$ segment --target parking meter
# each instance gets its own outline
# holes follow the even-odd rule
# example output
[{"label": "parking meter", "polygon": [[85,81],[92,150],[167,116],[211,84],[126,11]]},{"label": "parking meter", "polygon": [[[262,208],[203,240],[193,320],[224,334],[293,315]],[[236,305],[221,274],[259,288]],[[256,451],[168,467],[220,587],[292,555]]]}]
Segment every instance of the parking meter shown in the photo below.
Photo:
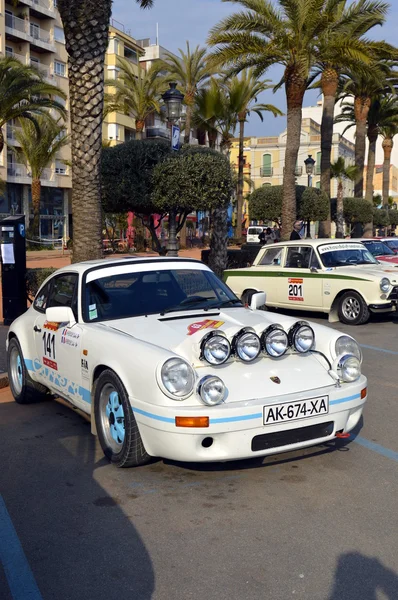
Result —
[{"label": "parking meter", "polygon": [[10,325],[12,321],[22,314],[27,310],[26,269],[26,251],[25,228],[25,220],[24,216],[10,216],[0,221],[1,274],[3,318],[4,325]]}]

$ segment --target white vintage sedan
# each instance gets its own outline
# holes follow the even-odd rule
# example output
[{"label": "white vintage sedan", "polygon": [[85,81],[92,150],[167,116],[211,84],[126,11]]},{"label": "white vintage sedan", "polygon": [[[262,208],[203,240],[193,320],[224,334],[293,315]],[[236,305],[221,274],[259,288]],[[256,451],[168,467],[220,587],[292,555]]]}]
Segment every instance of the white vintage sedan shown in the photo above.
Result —
[{"label": "white vintage sedan", "polygon": [[30,308],[11,325],[7,340],[9,381],[15,400],[21,404],[53,395],[62,398],[91,416],[92,432],[97,434],[105,455],[119,467],[141,465],[154,456],[184,461],[222,461],[260,456],[301,448],[342,437],[358,424],[367,395],[367,380],[361,373],[362,352],[354,339],[329,328],[258,310],[265,300],[265,293],[254,294],[248,309],[203,262],[174,258],[138,258],[80,263],[59,270],[44,283]]},{"label": "white vintage sedan", "polygon": [[339,321],[352,325],[359,325],[367,322],[371,313],[387,313],[396,308],[398,299],[398,270],[388,265],[381,265],[372,255],[361,242],[353,240],[323,239],[304,239],[265,246],[260,250],[252,266],[248,268],[227,270],[224,274],[224,279],[229,287],[247,304],[252,294],[259,291],[266,291],[268,307],[323,312],[329,314],[329,321]]}]

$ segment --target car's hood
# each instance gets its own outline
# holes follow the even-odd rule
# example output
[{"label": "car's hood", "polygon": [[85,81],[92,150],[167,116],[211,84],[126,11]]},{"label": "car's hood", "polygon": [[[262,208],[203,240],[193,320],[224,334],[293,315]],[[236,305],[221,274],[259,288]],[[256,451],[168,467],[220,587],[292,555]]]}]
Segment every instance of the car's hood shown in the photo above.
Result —
[{"label": "car's hood", "polygon": [[[369,281],[374,280],[378,282],[384,277],[386,272],[391,273],[395,273],[395,271],[388,270],[390,265],[380,263],[377,265],[358,265],[337,267],[326,271],[334,274],[337,276],[346,276]],[[395,277],[388,276],[392,283],[398,283],[398,271],[397,276]]]},{"label": "car's hood", "polygon": [[378,256],[377,259],[381,264],[386,263],[391,264],[391,266],[398,267],[398,255],[393,255],[395,256],[389,255],[385,255],[381,256]]}]

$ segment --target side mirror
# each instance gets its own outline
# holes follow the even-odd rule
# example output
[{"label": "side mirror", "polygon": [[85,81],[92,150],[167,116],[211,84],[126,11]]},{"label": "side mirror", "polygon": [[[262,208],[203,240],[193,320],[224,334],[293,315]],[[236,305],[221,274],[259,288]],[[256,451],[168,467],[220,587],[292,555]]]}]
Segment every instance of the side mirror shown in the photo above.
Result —
[{"label": "side mirror", "polygon": [[67,326],[72,327],[76,322],[72,309],[70,307],[62,306],[56,307],[50,307],[46,309],[46,317],[47,321],[55,323],[61,323]]},{"label": "side mirror", "polygon": [[266,296],[265,292],[258,292],[254,294],[253,293],[250,303],[250,308],[253,310],[257,310],[261,307],[265,305],[266,300]]},{"label": "side mirror", "polygon": [[310,269],[310,272],[313,273],[318,273],[318,269],[316,267],[312,266]]}]

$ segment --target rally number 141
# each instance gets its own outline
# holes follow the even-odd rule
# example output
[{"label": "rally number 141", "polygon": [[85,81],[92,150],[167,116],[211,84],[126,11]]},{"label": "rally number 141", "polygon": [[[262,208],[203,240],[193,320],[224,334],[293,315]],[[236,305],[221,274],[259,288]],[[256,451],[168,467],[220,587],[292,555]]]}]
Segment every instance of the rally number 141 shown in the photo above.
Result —
[{"label": "rally number 141", "polygon": [[55,334],[50,332],[44,332],[43,337],[42,335],[44,350],[44,356],[45,356],[53,360],[55,360]]}]

